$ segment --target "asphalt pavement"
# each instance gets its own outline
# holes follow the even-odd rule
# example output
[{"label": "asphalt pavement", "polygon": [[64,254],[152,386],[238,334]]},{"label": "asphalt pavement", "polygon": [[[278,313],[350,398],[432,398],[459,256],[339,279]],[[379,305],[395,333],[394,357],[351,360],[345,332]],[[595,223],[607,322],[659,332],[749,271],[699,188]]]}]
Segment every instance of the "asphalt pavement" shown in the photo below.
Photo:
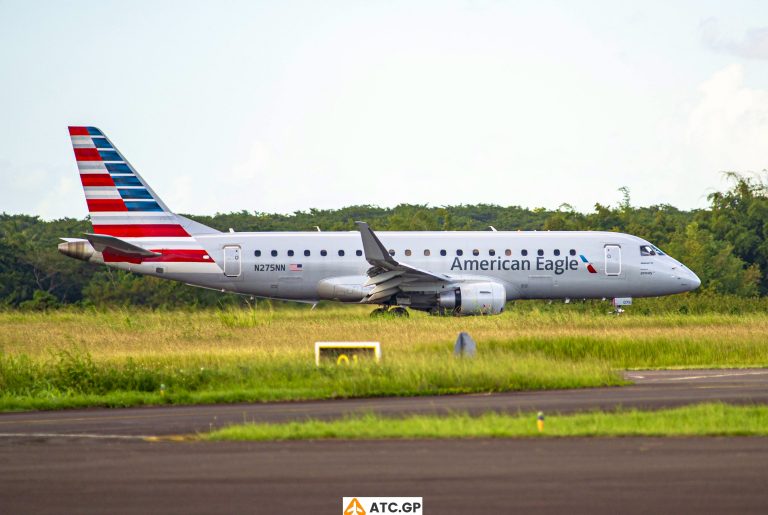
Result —
[{"label": "asphalt pavement", "polygon": [[710,401],[744,404],[755,403],[768,404],[768,369],[641,371],[626,373],[627,378],[635,382],[634,386],[584,389],[418,397],[324,400],[319,401],[183,406],[168,406],[121,409],[90,409],[0,414],[0,438],[26,434],[117,436],[161,436],[199,433],[245,421],[281,422],[311,418],[327,419],[368,412],[391,416],[398,416],[416,413],[439,413],[464,412],[475,414],[490,411],[514,413],[537,411],[565,413],[597,409],[611,410],[620,407],[656,409]]},{"label": "asphalt pavement", "polygon": [[342,514],[342,496],[423,496],[425,514],[532,513],[605,514],[768,513],[768,438],[632,438],[576,439],[381,441],[322,441],[265,443],[229,442],[146,443],[141,441],[73,439],[18,440],[0,445],[0,513],[69,513],[258,514]]},{"label": "asphalt pavement", "polygon": [[371,411],[393,416],[415,413],[544,411],[548,413],[626,407],[655,409],[708,401],[744,404],[768,404],[768,369],[627,372],[636,384],[628,387],[436,397],[341,400],[288,403],[75,410],[0,414],[0,513],[312,513],[341,513],[342,496],[423,496],[425,514],[518,513],[768,513],[768,438],[603,438],[350,441],[240,442],[168,441],[168,435],[190,434],[247,420],[275,422],[308,418],[324,419]]}]

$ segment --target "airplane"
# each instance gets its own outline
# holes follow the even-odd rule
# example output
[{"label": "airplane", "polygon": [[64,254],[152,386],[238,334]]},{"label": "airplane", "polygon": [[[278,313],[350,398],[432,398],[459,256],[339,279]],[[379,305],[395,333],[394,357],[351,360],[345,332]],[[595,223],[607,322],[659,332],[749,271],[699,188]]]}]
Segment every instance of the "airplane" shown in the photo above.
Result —
[{"label": "airplane", "polygon": [[631,304],[631,298],[669,295],[698,289],[701,280],[687,267],[642,238],[623,233],[590,231],[436,231],[376,232],[364,221],[356,222],[356,232],[222,232],[172,212],[104,133],[96,127],[70,126],[69,131],[93,229],[82,238],[63,238],[57,249],[66,256],[137,273],[179,281],[194,286],[266,298],[313,303],[326,300],[378,306],[371,315],[409,316],[406,307],[436,315],[489,315],[501,313],[508,301],[519,299],[614,299],[615,306]]}]

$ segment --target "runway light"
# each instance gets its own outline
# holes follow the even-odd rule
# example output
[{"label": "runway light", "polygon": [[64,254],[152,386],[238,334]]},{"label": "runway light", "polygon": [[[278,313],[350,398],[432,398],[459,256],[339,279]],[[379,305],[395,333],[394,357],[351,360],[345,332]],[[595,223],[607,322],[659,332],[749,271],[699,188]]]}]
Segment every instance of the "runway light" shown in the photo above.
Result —
[{"label": "runway light", "polygon": [[537,415],[537,428],[540,434],[541,433],[542,433],[544,429],[544,416],[543,412],[539,411]]},{"label": "runway light", "polygon": [[164,396],[165,392],[165,388],[166,388],[165,384],[162,384],[161,382],[160,389],[160,395],[163,396]]}]

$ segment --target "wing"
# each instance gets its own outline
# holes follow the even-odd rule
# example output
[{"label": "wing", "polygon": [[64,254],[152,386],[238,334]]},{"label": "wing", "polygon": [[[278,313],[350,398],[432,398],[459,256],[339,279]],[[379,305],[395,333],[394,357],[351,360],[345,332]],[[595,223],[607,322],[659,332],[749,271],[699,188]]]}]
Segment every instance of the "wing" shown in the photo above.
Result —
[{"label": "wing", "polygon": [[358,221],[355,223],[361,235],[365,258],[373,266],[366,272],[369,278],[365,285],[374,287],[361,302],[366,303],[383,302],[402,290],[402,286],[414,282],[432,282],[445,283],[455,280],[446,274],[435,273],[405,264],[396,260],[392,257],[367,223]]}]

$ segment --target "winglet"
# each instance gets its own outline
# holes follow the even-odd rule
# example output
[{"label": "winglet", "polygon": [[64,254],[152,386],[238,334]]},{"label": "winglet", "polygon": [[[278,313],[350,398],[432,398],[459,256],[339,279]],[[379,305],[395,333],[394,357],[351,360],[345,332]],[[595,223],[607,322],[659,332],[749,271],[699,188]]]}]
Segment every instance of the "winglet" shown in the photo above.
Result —
[{"label": "winglet", "polygon": [[366,222],[356,221],[355,224],[361,235],[365,257],[370,264],[375,266],[380,265],[384,262],[390,265],[397,265],[398,263],[391,257],[386,249],[370,227]]}]

